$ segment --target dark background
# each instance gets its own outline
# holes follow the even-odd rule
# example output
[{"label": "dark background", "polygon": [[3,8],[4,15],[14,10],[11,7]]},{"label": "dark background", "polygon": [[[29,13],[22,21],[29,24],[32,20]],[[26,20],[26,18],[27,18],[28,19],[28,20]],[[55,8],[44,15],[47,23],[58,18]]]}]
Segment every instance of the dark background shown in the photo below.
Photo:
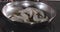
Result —
[{"label": "dark background", "polygon": [[[14,23],[9,20],[5,17],[3,15],[1,12],[3,6],[7,3],[9,2],[0,2],[0,32],[12,32],[10,31],[19,32],[17,31],[24,32],[60,32],[60,2],[59,1],[55,2],[57,1],[51,1],[46,3],[48,3],[48,5],[49,5],[55,9],[57,13],[57,14],[54,20],[49,24],[47,26],[43,28],[35,28],[37,29],[33,28],[33,30],[30,26],[30,28],[23,28],[26,26],[23,27],[22,25],[18,25],[18,23]],[[16,24],[17,24],[17,25],[16,26]],[[29,27],[29,26],[28,25],[28,27]]]}]

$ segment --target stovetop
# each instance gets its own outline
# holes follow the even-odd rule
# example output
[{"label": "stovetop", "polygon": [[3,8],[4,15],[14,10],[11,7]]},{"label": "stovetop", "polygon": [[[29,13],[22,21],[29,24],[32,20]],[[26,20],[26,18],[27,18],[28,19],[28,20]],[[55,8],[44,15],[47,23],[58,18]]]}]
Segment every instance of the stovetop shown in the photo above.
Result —
[{"label": "stovetop", "polygon": [[58,2],[55,1],[54,3],[54,1],[50,2],[52,1],[48,2],[47,3],[56,10],[57,14],[54,20],[46,26],[42,28],[37,27],[39,28],[24,28],[21,24],[20,26],[18,22],[16,26],[16,23],[12,22],[5,17],[3,15],[1,12],[3,6],[7,3],[9,2],[0,2],[0,32],[60,32],[60,2],[56,1]]}]

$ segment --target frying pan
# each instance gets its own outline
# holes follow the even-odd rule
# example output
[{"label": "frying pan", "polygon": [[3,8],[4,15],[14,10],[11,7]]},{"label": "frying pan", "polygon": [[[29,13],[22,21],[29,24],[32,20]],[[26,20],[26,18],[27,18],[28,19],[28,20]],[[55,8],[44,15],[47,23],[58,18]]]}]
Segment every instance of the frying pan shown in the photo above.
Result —
[{"label": "frying pan", "polygon": [[[30,1],[16,1],[14,2],[10,2],[5,5],[2,9],[2,12],[5,17],[9,19],[9,17],[14,13],[12,12],[16,12],[15,9],[16,9],[18,10],[22,8],[33,7],[41,10],[47,13],[45,14],[50,17],[49,18],[48,23],[49,23],[55,18],[56,14],[55,10],[50,6],[42,2],[38,2]],[[16,8],[14,8],[16,7],[20,7],[18,9]],[[12,7],[13,6],[15,5],[16,6],[14,7]],[[37,23],[32,23],[35,24]],[[12,10],[13,8],[14,10]],[[8,7],[10,8],[7,8]],[[31,23],[30,22],[30,24],[31,24]]]}]

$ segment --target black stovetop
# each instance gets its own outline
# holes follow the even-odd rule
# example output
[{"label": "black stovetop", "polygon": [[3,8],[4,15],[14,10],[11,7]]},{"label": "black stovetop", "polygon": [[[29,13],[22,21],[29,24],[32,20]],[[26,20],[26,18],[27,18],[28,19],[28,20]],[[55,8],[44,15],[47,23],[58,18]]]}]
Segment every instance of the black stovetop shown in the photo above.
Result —
[{"label": "black stovetop", "polygon": [[14,32],[12,31],[17,32],[60,32],[60,2],[56,1],[58,2],[48,2],[48,4],[56,10],[57,14],[54,20],[48,25],[42,28],[25,28],[21,25],[17,25],[19,24],[18,22],[16,26],[16,23],[12,22],[2,15],[1,10],[3,6],[7,3],[9,2],[0,2],[0,32]]}]

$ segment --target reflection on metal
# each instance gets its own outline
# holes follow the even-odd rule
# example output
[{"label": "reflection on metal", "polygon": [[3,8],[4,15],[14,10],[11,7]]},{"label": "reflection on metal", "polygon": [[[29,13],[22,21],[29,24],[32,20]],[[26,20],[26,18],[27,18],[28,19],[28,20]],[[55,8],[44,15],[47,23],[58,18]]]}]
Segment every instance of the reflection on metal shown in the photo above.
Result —
[{"label": "reflection on metal", "polygon": [[44,8],[44,6],[42,5],[38,5],[39,8]]},{"label": "reflection on metal", "polygon": [[27,3],[23,3],[22,5],[26,7],[27,7],[31,4]]}]

